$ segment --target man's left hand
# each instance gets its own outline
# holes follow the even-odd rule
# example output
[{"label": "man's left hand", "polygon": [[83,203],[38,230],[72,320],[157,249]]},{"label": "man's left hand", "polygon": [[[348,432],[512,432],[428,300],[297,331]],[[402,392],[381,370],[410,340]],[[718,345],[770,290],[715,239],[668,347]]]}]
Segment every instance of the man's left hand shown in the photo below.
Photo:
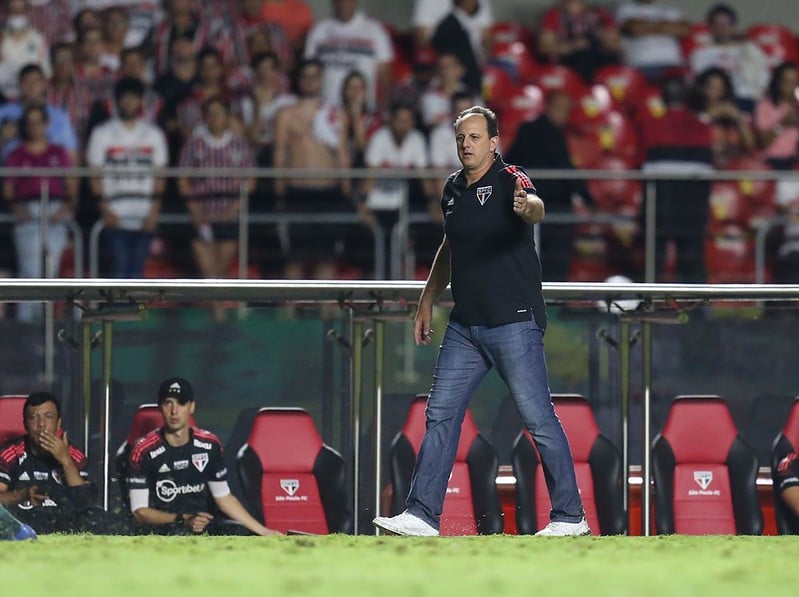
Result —
[{"label": "man's left hand", "polygon": [[532,207],[528,198],[528,193],[522,186],[521,180],[518,177],[515,182],[515,188],[513,202],[513,211],[518,215],[526,219],[533,216]]}]

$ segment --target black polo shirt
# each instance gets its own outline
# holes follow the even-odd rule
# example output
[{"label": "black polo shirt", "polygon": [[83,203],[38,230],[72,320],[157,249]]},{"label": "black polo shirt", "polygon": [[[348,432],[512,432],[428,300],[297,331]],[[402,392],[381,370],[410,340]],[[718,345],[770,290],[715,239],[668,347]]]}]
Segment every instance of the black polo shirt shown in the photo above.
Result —
[{"label": "black polo shirt", "polygon": [[445,185],[441,202],[444,219],[444,226],[451,254],[451,287],[455,305],[450,316],[452,320],[465,325],[495,326],[527,320],[533,315],[540,328],[546,328],[546,314],[541,282],[541,268],[534,244],[532,227],[513,211],[513,197],[517,178],[521,179],[523,188],[530,193],[535,193],[536,189],[522,168],[504,163],[498,155],[488,172],[477,182],[468,186],[462,169],[450,175]]}]

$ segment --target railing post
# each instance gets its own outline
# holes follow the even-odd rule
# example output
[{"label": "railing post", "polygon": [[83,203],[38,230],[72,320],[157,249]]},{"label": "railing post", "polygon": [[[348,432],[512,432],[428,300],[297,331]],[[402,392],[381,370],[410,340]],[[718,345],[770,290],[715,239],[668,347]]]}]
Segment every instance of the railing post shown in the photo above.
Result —
[{"label": "railing post", "polygon": [[650,283],[655,282],[657,274],[656,269],[656,199],[656,185],[654,180],[647,180],[645,186],[645,282]]},{"label": "railing post", "polygon": [[651,429],[651,399],[652,367],[652,352],[651,323],[643,319],[641,323],[642,331],[642,383],[643,387],[642,416],[642,496],[641,508],[642,536],[649,536],[651,532]]},{"label": "railing post", "polygon": [[[51,278],[53,256],[50,254],[48,240],[49,236],[50,200],[48,179],[42,178],[40,185],[40,212],[39,216],[41,261],[42,272],[44,278]],[[54,343],[55,339],[54,310],[54,305],[50,300],[43,304],[44,310],[44,379],[48,386],[52,384],[54,377]]]}]

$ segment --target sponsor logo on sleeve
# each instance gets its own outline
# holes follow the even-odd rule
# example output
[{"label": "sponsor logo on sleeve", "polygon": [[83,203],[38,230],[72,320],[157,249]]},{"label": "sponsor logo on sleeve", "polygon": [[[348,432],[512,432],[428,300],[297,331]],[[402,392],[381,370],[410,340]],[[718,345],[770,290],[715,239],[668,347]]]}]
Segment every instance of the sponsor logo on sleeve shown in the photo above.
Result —
[{"label": "sponsor logo on sleeve", "polygon": [[193,445],[196,447],[209,450],[212,449],[212,444],[209,442],[204,442],[199,440],[195,438],[193,441]]},{"label": "sponsor logo on sleeve", "polygon": [[151,451],[150,452],[149,454],[151,459],[153,459],[165,452],[165,446],[161,446],[156,449]]}]

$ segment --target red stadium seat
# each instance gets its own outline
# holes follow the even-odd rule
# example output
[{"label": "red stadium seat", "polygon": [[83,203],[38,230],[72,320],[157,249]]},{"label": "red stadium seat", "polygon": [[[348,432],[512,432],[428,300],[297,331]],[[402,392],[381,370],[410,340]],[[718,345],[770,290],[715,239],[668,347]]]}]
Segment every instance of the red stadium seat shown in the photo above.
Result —
[{"label": "red stadium seat", "polygon": [[779,495],[777,471],[779,463],[789,454],[799,451],[799,396],[794,401],[784,425],[774,441],[772,446],[770,463],[774,490],[775,517],[779,534],[799,534],[799,518],[786,507]]},{"label": "red stadium seat", "polygon": [[573,97],[577,97],[581,95],[585,92],[586,87],[578,74],[569,68],[563,65],[542,64],[538,66],[532,76],[532,80],[524,82],[534,83],[543,89],[546,94],[555,91],[562,91]]},{"label": "red stadium seat", "polygon": [[[749,226],[755,226],[759,221],[772,218],[776,213],[776,180],[762,180],[753,178],[736,181],[742,193],[749,199],[751,208],[748,222]],[[768,172],[773,169],[764,161],[756,157],[741,157],[727,163],[726,170],[742,170],[758,172]]]},{"label": "red stadium seat", "polygon": [[689,33],[681,39],[681,47],[684,59],[689,64],[693,52],[702,47],[709,46],[712,42],[712,37],[709,29],[705,23],[695,23],[691,25]]},{"label": "red stadium seat", "polygon": [[519,43],[529,47],[533,40],[533,35],[532,31],[520,23],[509,21],[497,21],[492,24],[488,32],[490,51],[492,56],[514,44]]},{"label": "red stadium seat", "polygon": [[24,404],[28,395],[2,395],[0,398],[0,445],[4,444],[8,441],[26,433],[23,420],[23,416]]},{"label": "red stadium seat", "polygon": [[500,137],[503,148],[510,148],[522,123],[536,119],[544,110],[545,102],[543,91],[535,85],[525,85],[517,90],[515,94],[511,96],[505,107],[500,111],[501,119]]},{"label": "red stadium seat", "polygon": [[536,70],[537,66],[532,49],[532,33],[521,24],[510,22],[498,22],[493,25],[489,31],[489,47],[488,62],[493,64],[500,65],[507,70],[514,78],[516,82],[528,82]]},{"label": "red stadium seat", "polygon": [[[627,179],[601,179],[587,180],[587,186],[599,209],[606,213],[634,216],[639,214],[642,206],[642,186],[640,181]],[[611,155],[607,155],[594,165],[599,170],[615,170],[619,171],[633,169],[633,165],[622,158]]]},{"label": "red stadium seat", "polygon": [[586,169],[595,168],[602,158],[604,154],[600,138],[598,134],[580,134],[567,131],[566,138],[571,161],[575,168],[582,169]]},{"label": "red stadium seat", "polygon": [[[479,432],[471,415],[471,410],[467,410],[463,423],[455,461],[450,476],[440,522],[440,534],[448,536],[484,534],[496,534],[503,532],[503,514],[496,486],[496,477],[498,470],[498,458],[494,449]],[[391,509],[392,516],[405,510],[405,499],[409,492],[412,472],[425,429],[425,411],[427,395],[419,395],[412,402],[403,427],[391,443],[389,469],[393,489]]]},{"label": "red stadium seat", "polygon": [[787,27],[777,24],[756,24],[749,27],[746,32],[746,37],[757,44],[768,57],[770,68],[774,68],[780,64],[787,61],[799,64],[799,47],[792,31]]},{"label": "red stadium seat", "polygon": [[737,181],[713,181],[709,201],[710,206],[707,231],[709,235],[719,234],[730,225],[744,227],[748,226],[752,213],[752,199],[744,193]]},{"label": "red stadium seat", "polygon": [[[601,433],[588,402],[581,395],[552,395],[554,407],[568,438],[575,464],[575,471],[588,523],[594,535],[622,534],[627,530],[626,517],[623,507],[621,457],[617,448]],[[548,524],[551,504],[538,452],[529,433],[525,429],[514,442],[511,458],[516,479],[516,521],[518,534],[532,534]]]},{"label": "red stadium seat", "polygon": [[269,527],[284,532],[291,530],[315,534],[348,533],[352,531],[353,519],[346,500],[345,466],[341,455],[323,442],[309,413],[302,408],[261,408],[255,416],[247,441],[238,454],[238,470],[245,500],[256,517]]},{"label": "red stadium seat", "polygon": [[645,77],[635,68],[623,65],[609,65],[599,69],[594,76],[594,83],[604,85],[609,91],[616,108],[629,113],[635,101],[640,95],[647,85]]},{"label": "red stadium seat", "polygon": [[596,133],[605,127],[609,126],[609,118],[613,110],[613,103],[608,89],[602,85],[595,85],[574,98],[574,104],[569,119],[569,129],[580,134],[587,134]]},{"label": "red stadium seat", "polygon": [[649,118],[660,118],[666,113],[666,107],[659,89],[653,86],[647,85],[642,90],[638,96],[631,99],[631,103],[630,107],[632,120],[640,127],[641,122]]},{"label": "red stadium seat", "polygon": [[731,283],[754,283],[756,275],[755,252],[755,243],[753,235],[748,229],[734,225],[727,225],[705,239],[704,260],[708,283],[726,284]]},{"label": "red stadium seat", "polygon": [[501,112],[508,104],[511,98],[518,92],[518,88],[516,84],[506,68],[500,65],[489,63],[483,68],[482,89],[482,93],[486,104],[496,111]]},{"label": "red stadium seat", "polygon": [[655,487],[655,523],[658,534],[679,534],[696,535],[719,534],[759,535],[763,532],[763,515],[759,505],[756,485],[758,462],[756,451],[741,438],[726,403],[718,396],[678,396],[671,405],[664,427],[655,439],[652,448],[652,464]]}]

